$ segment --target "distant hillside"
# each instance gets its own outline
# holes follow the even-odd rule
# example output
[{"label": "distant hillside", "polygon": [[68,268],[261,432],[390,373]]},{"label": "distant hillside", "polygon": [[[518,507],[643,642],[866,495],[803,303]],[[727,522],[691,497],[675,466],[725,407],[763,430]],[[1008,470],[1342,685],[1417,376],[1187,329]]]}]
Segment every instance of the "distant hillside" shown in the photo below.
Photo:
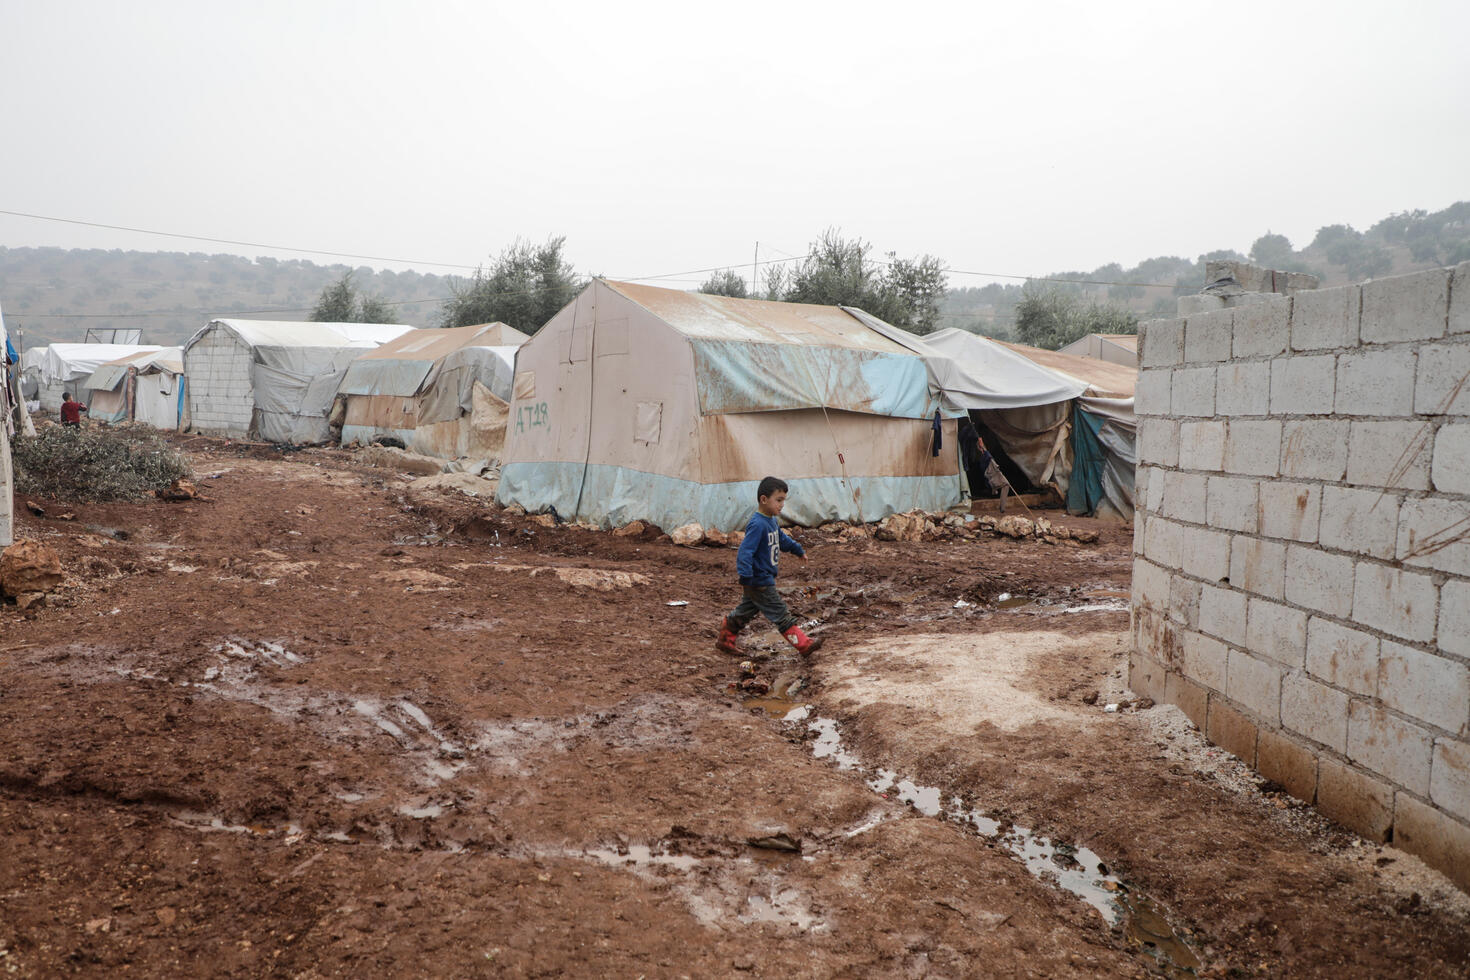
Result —
[{"label": "distant hillside", "polygon": [[[1049,278],[1124,283],[1131,285],[1044,284],[1098,302],[1124,307],[1141,318],[1173,316],[1177,297],[1194,293],[1204,286],[1205,261],[1231,258],[1248,259],[1266,267],[1317,275],[1327,287],[1470,261],[1470,202],[1459,202],[1439,212],[1411,211],[1392,214],[1362,232],[1345,225],[1323,226],[1307,245],[1297,250],[1285,237],[1268,231],[1251,244],[1248,254],[1226,248],[1191,259],[1173,256],[1152,257],[1129,269],[1114,263],[1089,271],[1052,272]],[[951,288],[941,306],[944,326],[954,326],[1009,340],[1016,306],[1022,297],[1022,283],[993,283],[986,286]],[[1164,288],[1135,284],[1162,284]]]},{"label": "distant hillside", "polygon": [[[0,248],[0,306],[10,329],[24,328],[26,346],[83,341],[89,328],[142,328],[144,343],[180,344],[215,316],[242,311],[280,311],[249,315],[254,319],[306,320],[324,288],[350,270],[347,265],[322,265],[302,260],[253,259],[222,254],[45,248]],[[360,266],[353,275],[357,290],[399,304],[400,322],[421,326],[433,326],[441,301],[450,294],[449,277],[408,272],[376,271]],[[102,316],[77,317],[77,312]]]}]

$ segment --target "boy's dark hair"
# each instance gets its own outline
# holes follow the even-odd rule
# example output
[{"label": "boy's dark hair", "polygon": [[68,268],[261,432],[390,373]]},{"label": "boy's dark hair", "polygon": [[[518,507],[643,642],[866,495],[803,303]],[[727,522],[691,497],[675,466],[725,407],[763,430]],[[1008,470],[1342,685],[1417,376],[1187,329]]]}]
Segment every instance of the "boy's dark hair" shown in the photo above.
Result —
[{"label": "boy's dark hair", "polygon": [[782,479],[772,476],[767,476],[760,481],[757,491],[757,500],[772,496],[778,492],[789,492],[789,487]]},{"label": "boy's dark hair", "polygon": [[64,392],[63,394],[64,400],[71,400],[71,392]]}]

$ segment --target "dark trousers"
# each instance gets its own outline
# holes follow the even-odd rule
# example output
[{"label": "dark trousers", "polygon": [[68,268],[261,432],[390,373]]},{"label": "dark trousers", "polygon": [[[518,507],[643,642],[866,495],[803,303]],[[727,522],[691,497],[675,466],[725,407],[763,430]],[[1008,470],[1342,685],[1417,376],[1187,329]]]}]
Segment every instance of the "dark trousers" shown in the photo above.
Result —
[{"label": "dark trousers", "polygon": [[758,615],[763,615],[773,623],[779,631],[784,632],[798,623],[798,618],[790,612],[775,586],[745,586],[742,601],[727,617],[728,626],[737,633]]}]

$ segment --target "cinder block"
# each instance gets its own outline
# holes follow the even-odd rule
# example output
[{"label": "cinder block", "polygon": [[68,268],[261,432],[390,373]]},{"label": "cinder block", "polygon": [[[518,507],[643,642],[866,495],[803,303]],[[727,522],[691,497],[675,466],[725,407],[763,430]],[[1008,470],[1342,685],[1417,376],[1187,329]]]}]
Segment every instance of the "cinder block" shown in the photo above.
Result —
[{"label": "cinder block", "polygon": [[1362,285],[1361,339],[1363,343],[1388,343],[1439,338],[1445,335],[1448,303],[1449,269],[1432,269],[1368,282]]},{"label": "cinder block", "polygon": [[1286,296],[1273,296],[1262,303],[1235,308],[1233,356],[1237,358],[1277,355],[1287,350],[1289,345],[1291,298]]},{"label": "cinder block", "polygon": [[1184,422],[1179,425],[1178,446],[1178,464],[1182,469],[1220,471],[1223,467],[1226,433],[1226,424],[1223,420],[1198,422]]},{"label": "cinder block", "polygon": [[1433,430],[1428,423],[1415,421],[1396,422],[1353,422],[1350,430],[1347,481],[1357,486],[1416,490],[1429,488]]},{"label": "cinder block", "polygon": [[1232,420],[1228,426],[1226,442],[1225,470],[1232,473],[1274,477],[1278,474],[1282,442],[1282,423],[1277,420]]},{"label": "cinder block", "polygon": [[1228,361],[1231,357],[1233,338],[1234,311],[1229,309],[1196,314],[1187,317],[1185,323],[1184,360],[1189,363]]},{"label": "cinder block", "polygon": [[1264,482],[1259,486],[1259,533],[1264,536],[1301,541],[1315,541],[1317,537],[1321,502],[1321,486],[1316,484]]},{"label": "cinder block", "polygon": [[1247,716],[1224,702],[1216,696],[1210,696],[1208,707],[1206,737],[1210,742],[1233,754],[1249,766],[1254,766],[1256,757],[1256,747],[1258,731],[1256,724]]},{"label": "cinder block", "polygon": [[1451,335],[1470,332],[1470,262],[1464,262],[1455,267],[1452,278],[1448,330]]},{"label": "cinder block", "polygon": [[1296,293],[1293,297],[1290,332],[1292,349],[1297,350],[1319,350],[1357,347],[1359,340],[1360,289],[1357,284],[1329,289],[1307,290]]},{"label": "cinder block", "polygon": [[1247,646],[1252,653],[1275,661],[1289,667],[1302,667],[1305,662],[1307,615],[1300,610],[1265,600],[1252,598],[1249,603],[1247,626]]},{"label": "cinder block", "polygon": [[1149,516],[1145,528],[1144,555],[1151,561],[1166,568],[1180,568],[1180,547],[1179,526],[1159,516]]},{"label": "cinder block", "polygon": [[1161,418],[1141,418],[1138,424],[1138,458],[1140,463],[1169,467],[1178,465],[1180,448],[1179,441],[1179,423]]},{"label": "cinder block", "polygon": [[1462,889],[1470,890],[1470,827],[1431,807],[1400,792],[1396,794],[1393,832],[1395,845],[1417,856],[1452,879]]},{"label": "cinder block", "polygon": [[1411,572],[1370,561],[1359,561],[1355,572],[1354,585],[1353,618],[1360,623],[1411,641],[1430,642],[1434,639],[1437,610],[1437,592],[1433,579],[1428,575]]},{"label": "cinder block", "polygon": [[1183,633],[1183,673],[1190,679],[1209,688],[1223,692],[1226,688],[1228,647],[1219,641],[1192,631]]},{"label": "cinder block", "polygon": [[1407,565],[1431,568],[1463,576],[1470,576],[1470,505],[1462,500],[1426,497],[1404,499],[1399,512],[1396,556]]},{"label": "cinder block", "polygon": [[1165,701],[1179,707],[1191,721],[1203,732],[1207,721],[1208,693],[1204,687],[1176,672],[1170,672],[1166,676]]},{"label": "cinder block", "polygon": [[1317,806],[1325,815],[1367,839],[1381,843],[1386,841],[1393,822],[1393,788],[1381,780],[1328,758],[1321,758],[1319,762]]},{"label": "cinder block", "polygon": [[1378,491],[1325,486],[1323,490],[1318,540],[1323,546],[1391,560],[1396,551],[1399,497]]},{"label": "cinder block", "polygon": [[1265,777],[1278,783],[1294,798],[1309,803],[1315,800],[1317,781],[1317,756],[1314,751],[1282,734],[1262,728],[1258,734],[1256,769]]},{"label": "cinder block", "polygon": [[1212,367],[1202,368],[1183,368],[1173,372],[1171,402],[1171,414],[1180,417],[1214,417],[1216,369]]},{"label": "cinder block", "polygon": [[1470,670],[1463,663],[1384,639],[1381,645],[1378,685],[1378,695],[1383,704],[1415,719],[1457,735],[1465,735],[1470,717]]},{"label": "cinder block", "polygon": [[1178,318],[1146,321],[1139,325],[1139,366],[1143,369],[1158,367],[1174,367],[1183,361],[1184,321]]},{"label": "cinder block", "polygon": [[1439,738],[1435,740],[1431,771],[1430,799],[1436,805],[1462,820],[1470,820],[1470,744],[1462,740]]},{"label": "cinder block", "polygon": [[1349,697],[1342,692],[1312,680],[1307,675],[1294,672],[1283,678],[1281,708],[1283,726],[1342,753],[1346,751],[1348,709]]},{"label": "cinder block", "polygon": [[1280,684],[1282,671],[1278,665],[1233,648],[1228,652],[1226,691],[1231,700],[1243,706],[1265,724],[1276,727],[1280,722]]},{"label": "cinder block", "polygon": [[1338,357],[1334,411],[1341,415],[1372,416],[1405,416],[1413,414],[1415,367],[1415,351],[1408,347],[1350,353]]},{"label": "cinder block", "polygon": [[1248,597],[1243,593],[1224,588],[1205,586],[1201,593],[1199,625],[1200,630],[1234,644],[1243,645],[1246,640]]},{"label": "cinder block", "polygon": [[1454,342],[1421,347],[1419,351],[1413,410],[1418,413],[1460,416],[1470,415],[1470,348],[1470,344],[1461,338]]},{"label": "cinder block", "polygon": [[1271,413],[1271,364],[1267,360],[1223,364],[1217,370],[1215,414],[1225,416],[1263,416]]},{"label": "cinder block", "polygon": [[1470,658],[1470,582],[1462,580],[1451,580],[1444,583],[1441,593],[1439,626],[1437,635],[1439,648],[1447,652]]},{"label": "cinder block", "polygon": [[1280,600],[1284,597],[1284,584],[1286,549],[1284,544],[1238,535],[1232,543],[1230,583],[1234,586],[1252,594]]},{"label": "cinder block", "polygon": [[[1439,427],[1434,439],[1431,474],[1433,486],[1436,490],[1447,493],[1470,494],[1470,424],[1450,424]],[[1470,289],[1470,282],[1465,288]]]},{"label": "cinder block", "polygon": [[1163,477],[1165,471],[1154,467],[1151,471],[1152,474],[1146,488],[1145,509],[1151,514],[1157,514],[1161,512],[1165,485]]},{"label": "cinder block", "polygon": [[1148,607],[1160,612],[1166,612],[1171,576],[1170,572],[1142,559],[1137,559],[1134,564],[1133,583],[1134,604]]},{"label": "cinder block", "polygon": [[[1209,477],[1207,487],[1207,512],[1210,526],[1253,534],[1258,531],[1258,481],[1227,477]],[[1392,543],[1388,552],[1392,554]]]},{"label": "cinder block", "polygon": [[1175,575],[1171,581],[1170,616],[1175,622],[1189,629],[1197,628],[1199,603],[1202,584],[1181,575]]},{"label": "cinder block", "polygon": [[1128,688],[1138,694],[1159,701],[1164,701],[1166,671],[1160,663],[1135,650],[1129,659]]},{"label": "cinder block", "polygon": [[1274,415],[1331,415],[1334,411],[1337,358],[1334,354],[1312,356],[1298,355],[1277,358],[1271,362],[1270,412]]},{"label": "cinder block", "polygon": [[1351,760],[1422,796],[1427,796],[1433,737],[1425,730],[1360,700],[1352,700],[1349,706],[1347,754]]},{"label": "cinder block", "polygon": [[1285,573],[1285,598],[1291,603],[1325,614],[1346,619],[1351,615],[1352,591],[1347,584],[1353,580],[1355,562],[1352,557],[1325,552],[1318,549],[1293,545],[1288,548]]},{"label": "cinder block", "polygon": [[1289,421],[1284,423],[1281,475],[1292,478],[1337,481],[1342,479],[1346,471],[1348,448],[1349,423],[1344,420]]},{"label": "cinder block", "polygon": [[1199,524],[1206,523],[1206,476],[1176,472],[1166,472],[1163,479],[1164,491],[1161,513],[1168,518]]},{"label": "cinder block", "polygon": [[1173,378],[1173,371],[1169,369],[1153,369],[1141,371],[1138,376],[1135,387],[1135,411],[1138,416],[1168,416],[1171,411],[1171,397]]},{"label": "cinder block", "polygon": [[1230,548],[1230,536],[1225,533],[1199,528],[1181,528],[1182,569],[1188,574],[1212,583],[1229,578]]}]

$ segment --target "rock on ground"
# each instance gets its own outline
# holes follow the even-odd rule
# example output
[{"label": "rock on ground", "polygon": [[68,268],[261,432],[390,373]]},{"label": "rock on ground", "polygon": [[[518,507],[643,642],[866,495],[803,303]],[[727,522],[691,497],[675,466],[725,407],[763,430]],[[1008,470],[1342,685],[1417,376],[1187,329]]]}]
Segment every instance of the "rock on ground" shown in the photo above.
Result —
[{"label": "rock on ground", "polygon": [[49,592],[60,586],[63,580],[60,559],[56,551],[32,539],[21,539],[0,553],[0,592],[12,596],[18,596],[24,593]]},{"label": "rock on ground", "polygon": [[675,529],[670,535],[674,544],[684,546],[694,546],[699,544],[703,541],[705,534],[703,527],[697,523],[690,523]]}]

